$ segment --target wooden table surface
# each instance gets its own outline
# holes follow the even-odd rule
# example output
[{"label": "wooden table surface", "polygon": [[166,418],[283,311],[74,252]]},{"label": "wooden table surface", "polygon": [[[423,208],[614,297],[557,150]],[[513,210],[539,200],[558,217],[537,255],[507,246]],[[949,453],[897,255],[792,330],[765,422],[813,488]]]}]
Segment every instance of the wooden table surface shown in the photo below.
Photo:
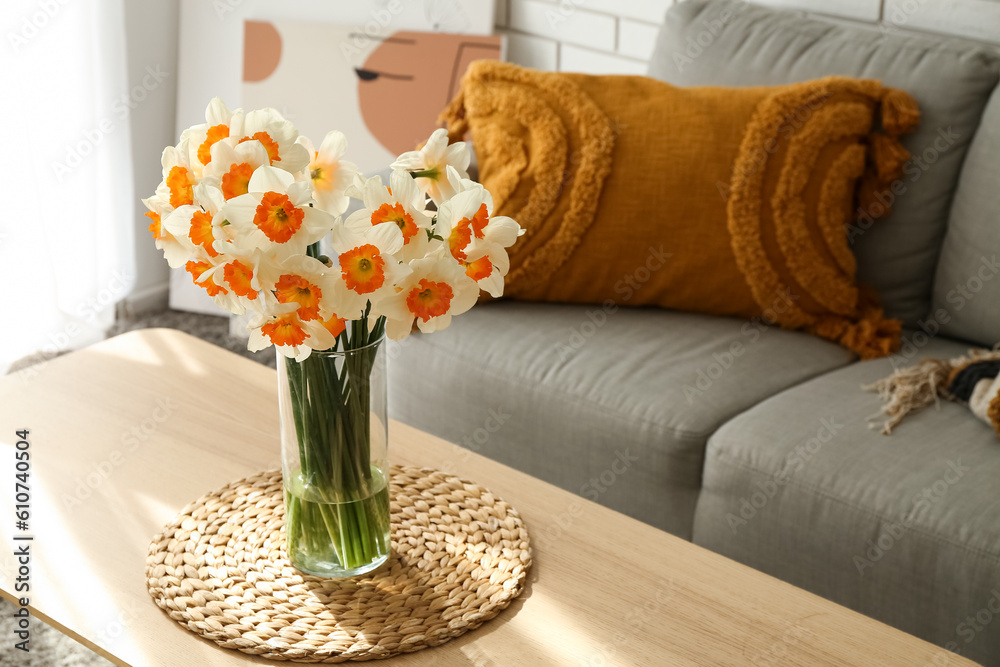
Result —
[{"label": "wooden table surface", "polygon": [[[221,648],[186,631],[157,608],[145,591],[144,564],[149,539],[188,502],[233,480],[280,464],[275,372],[180,332],[157,329],[126,334],[0,381],[0,471],[6,476],[0,484],[0,534],[3,540],[1,593],[11,600],[26,594],[14,592],[14,535],[33,535],[29,598],[32,613],[120,665],[164,666],[238,665],[266,661]],[[532,536],[534,563],[525,593],[493,621],[442,646],[390,659],[391,665],[817,665],[973,665],[969,661],[854,612],[432,436],[395,422],[390,425],[390,458],[395,463],[435,467],[478,481],[518,508]],[[15,529],[13,481],[17,429],[30,429],[32,518],[26,534]],[[2,653],[13,651],[14,637],[3,637]]]}]

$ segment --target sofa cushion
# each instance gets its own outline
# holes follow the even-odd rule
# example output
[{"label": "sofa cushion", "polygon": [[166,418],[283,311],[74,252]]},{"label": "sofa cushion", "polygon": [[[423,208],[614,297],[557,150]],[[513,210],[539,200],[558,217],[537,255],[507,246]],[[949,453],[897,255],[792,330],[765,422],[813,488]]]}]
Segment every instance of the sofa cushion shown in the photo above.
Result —
[{"label": "sofa cushion", "polygon": [[681,536],[689,537],[700,482],[705,442],[718,425],[769,395],[851,361],[850,353],[833,344],[805,334],[764,327],[742,320],[646,309],[500,302],[479,306],[455,321],[449,329],[430,336],[416,334],[390,349],[390,414],[395,418]]},{"label": "sofa cushion", "polygon": [[959,181],[935,279],[933,312],[944,311],[941,321],[942,330],[952,336],[990,346],[1000,342],[1000,285],[998,256],[1000,252],[1000,86],[992,95],[968,152]]},{"label": "sofa cushion", "polygon": [[527,233],[511,250],[504,295],[521,300],[593,304],[618,297],[625,277],[644,262],[649,270],[628,303],[745,318],[759,317],[779,300],[791,301],[775,319],[785,328],[805,330],[840,343],[867,359],[887,355],[898,347],[900,322],[885,321],[870,292],[854,283],[855,265],[847,234],[856,199],[884,189],[900,176],[908,155],[897,139],[917,126],[919,114],[912,97],[873,80],[833,77],[781,86],[681,88],[647,77],[546,72],[486,60],[471,64],[459,93],[442,116],[455,140],[471,132],[480,159],[482,184],[493,194],[496,214],[514,217]]},{"label": "sofa cushion", "polygon": [[[882,297],[887,313],[912,325],[928,311],[936,263],[959,170],[989,94],[997,83],[1000,55],[965,41],[918,36],[897,31],[883,34],[877,28],[831,23],[794,13],[723,0],[688,0],[669,9],[649,70],[650,75],[680,86],[751,86],[780,84],[834,75],[881,79],[884,85],[905,90],[915,97],[921,110],[921,125],[902,142],[914,156],[901,179],[883,193],[882,201],[892,204],[892,212],[886,219],[860,223],[850,230],[858,263],[858,282],[873,285]],[[860,213],[876,213],[881,205],[877,200]]]},{"label": "sofa cushion", "polygon": [[694,542],[932,642],[960,650],[966,656],[1000,666],[1000,632],[971,632],[965,620],[990,604],[1000,605],[1000,444],[992,428],[976,418],[965,406],[947,402],[907,417],[888,437],[867,427],[866,419],[880,410],[880,397],[859,388],[923,357],[949,358],[965,354],[966,346],[952,341],[914,337],[926,344],[907,359],[898,356],[850,365],[778,394],[724,424],[711,438],[707,448],[703,486],[695,517]]}]

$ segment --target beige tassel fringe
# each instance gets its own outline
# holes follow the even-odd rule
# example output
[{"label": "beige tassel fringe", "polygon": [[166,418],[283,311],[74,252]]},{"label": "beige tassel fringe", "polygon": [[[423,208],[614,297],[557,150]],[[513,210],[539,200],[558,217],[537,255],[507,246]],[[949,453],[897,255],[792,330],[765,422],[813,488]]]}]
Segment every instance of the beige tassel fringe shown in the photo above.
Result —
[{"label": "beige tassel fringe", "polygon": [[[975,361],[1000,359],[1000,343],[994,350],[970,349],[967,356],[949,360],[925,359],[916,365],[896,370],[889,376],[871,384],[862,386],[863,390],[876,391],[885,404],[880,412],[869,417],[868,421],[873,422],[887,416],[881,426],[881,432],[887,436],[908,414],[916,412],[932,404],[938,406],[940,397],[949,398],[947,391],[949,380],[953,371]],[[879,423],[869,423],[870,428],[879,428]]]}]

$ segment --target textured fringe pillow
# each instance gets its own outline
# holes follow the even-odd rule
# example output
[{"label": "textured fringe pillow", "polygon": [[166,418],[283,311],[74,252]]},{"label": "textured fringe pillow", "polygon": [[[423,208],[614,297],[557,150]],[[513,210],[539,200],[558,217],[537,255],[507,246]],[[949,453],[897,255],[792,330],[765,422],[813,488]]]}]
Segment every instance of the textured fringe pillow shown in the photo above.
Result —
[{"label": "textured fringe pillow", "polygon": [[732,88],[679,88],[650,78],[634,76],[595,76],[537,71],[499,62],[478,61],[469,68],[459,94],[441,115],[454,141],[471,132],[483,184],[493,193],[497,213],[514,217],[528,232],[513,249],[505,293],[515,299],[594,303],[611,299],[622,305],[649,305],[721,315],[766,318],[788,329],[802,329],[840,343],[865,358],[884,356],[898,347],[900,322],[885,319],[874,293],[855,284],[855,261],[847,241],[847,229],[861,210],[864,225],[888,211],[874,197],[899,177],[909,155],[896,139],[916,126],[920,114],[912,97],[874,81],[835,77],[778,87]]}]

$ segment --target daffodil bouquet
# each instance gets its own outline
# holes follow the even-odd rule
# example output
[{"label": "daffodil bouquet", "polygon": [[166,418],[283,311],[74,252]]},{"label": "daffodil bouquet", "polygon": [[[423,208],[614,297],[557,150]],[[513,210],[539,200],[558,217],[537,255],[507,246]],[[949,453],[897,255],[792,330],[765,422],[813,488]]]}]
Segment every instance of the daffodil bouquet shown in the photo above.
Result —
[{"label": "daffodil bouquet", "polygon": [[[162,157],[163,180],[152,197],[144,199],[151,233],[171,267],[184,267],[217,304],[236,315],[250,314],[248,349],[257,351],[274,344],[278,352],[283,432],[294,426],[293,444],[283,447],[286,499],[286,551],[299,568],[315,574],[353,574],[377,567],[388,555],[387,471],[383,455],[373,452],[374,432],[385,428],[385,414],[373,414],[372,375],[378,367],[383,338],[404,339],[415,327],[424,332],[440,330],[475,304],[482,290],[500,297],[509,264],[507,250],[523,231],[513,219],[494,215],[490,192],[468,178],[469,151],[463,143],[449,144],[445,130],[435,130],[422,149],[398,156],[386,185],[379,176],[364,178],[346,158],[346,140],[340,132],[329,131],[318,150],[275,110],[231,111],[217,98],[208,105],[205,122],[183,131],[178,145],[165,148]],[[358,209],[345,217],[354,198]]]}]

